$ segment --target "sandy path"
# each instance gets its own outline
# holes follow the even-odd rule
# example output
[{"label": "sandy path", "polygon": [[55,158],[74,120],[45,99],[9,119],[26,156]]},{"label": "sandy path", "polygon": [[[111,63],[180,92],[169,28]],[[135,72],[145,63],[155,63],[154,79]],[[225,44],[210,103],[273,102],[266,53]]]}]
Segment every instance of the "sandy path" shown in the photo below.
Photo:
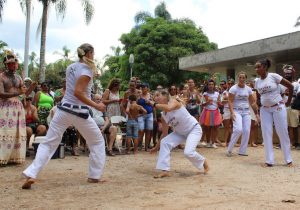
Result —
[{"label": "sandy path", "polygon": [[[31,162],[30,158],[24,166],[9,166],[0,168],[1,179],[0,184],[0,209],[300,209],[300,151],[291,151],[295,164],[294,168],[283,167],[283,156],[280,150],[275,150],[277,165],[272,168],[262,168],[259,164],[263,162],[263,147],[249,149],[249,157],[234,156],[230,158],[226,157],[224,148],[212,149],[202,148],[198,150],[208,159],[211,170],[208,175],[197,175],[197,170],[184,158],[182,150],[177,150],[172,153],[172,177],[157,180],[152,178],[155,173],[156,156],[143,152],[137,155],[125,155],[113,157],[108,157],[104,177],[110,181],[104,184],[88,184],[86,180],[88,158],[85,154],[78,157],[68,156],[64,159],[52,160],[41,173],[37,182],[31,190],[21,190],[22,179],[19,173]],[[295,200],[295,203],[285,203],[281,200]]]}]

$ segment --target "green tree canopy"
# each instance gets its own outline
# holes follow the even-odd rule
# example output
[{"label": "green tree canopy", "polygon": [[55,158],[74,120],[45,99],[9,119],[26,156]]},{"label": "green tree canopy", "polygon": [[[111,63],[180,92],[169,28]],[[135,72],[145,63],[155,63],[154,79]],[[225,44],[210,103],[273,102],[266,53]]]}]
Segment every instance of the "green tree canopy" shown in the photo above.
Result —
[{"label": "green tree canopy", "polygon": [[105,73],[105,79],[109,76],[121,78],[128,81],[130,76],[130,70],[128,58],[131,53],[135,58],[133,68],[133,76],[139,76],[142,81],[149,82],[152,88],[159,84],[166,86],[173,84],[178,84],[182,83],[189,78],[193,78],[197,80],[203,79],[205,75],[200,73],[188,72],[179,70],[179,57],[187,56],[216,49],[217,45],[209,41],[208,37],[204,34],[201,28],[197,27],[193,21],[187,18],[181,19],[171,19],[171,14],[167,11],[165,3],[160,3],[155,10],[155,18],[146,12],[137,12],[135,19],[137,25],[128,33],[122,34],[120,40],[123,45],[123,54],[118,56],[115,55],[107,57],[106,63],[110,72]]}]

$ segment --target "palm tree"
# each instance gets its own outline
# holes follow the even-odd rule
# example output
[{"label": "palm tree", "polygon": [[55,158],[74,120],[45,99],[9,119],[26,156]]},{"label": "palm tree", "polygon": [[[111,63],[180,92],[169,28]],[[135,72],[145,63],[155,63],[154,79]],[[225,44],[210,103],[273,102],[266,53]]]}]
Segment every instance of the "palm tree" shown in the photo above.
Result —
[{"label": "palm tree", "polygon": [[0,23],[2,20],[2,14],[4,6],[4,5],[6,2],[6,0],[0,0]]},{"label": "palm tree", "polygon": [[[171,20],[171,16],[169,12],[168,12],[166,8],[166,4],[163,2],[162,2],[157,6],[156,7],[154,11],[154,17],[158,17],[162,18],[166,20]],[[138,28],[139,26],[139,25],[143,23],[149,19],[153,18],[153,16],[148,12],[145,11],[141,11],[137,13],[136,14],[134,18],[135,22],[137,26]]]},{"label": "palm tree", "polygon": [[[40,56],[40,66],[39,81],[41,82],[45,80],[45,72],[46,66],[45,61],[46,41],[46,31],[48,19],[48,15],[49,9],[51,5],[55,5],[56,12],[57,16],[61,17],[63,19],[65,15],[67,4],[67,0],[37,0],[42,3],[43,7],[42,19],[41,20],[41,35]],[[86,24],[89,24],[93,16],[94,12],[94,8],[91,2],[91,0],[80,0],[83,8],[84,16]]]}]

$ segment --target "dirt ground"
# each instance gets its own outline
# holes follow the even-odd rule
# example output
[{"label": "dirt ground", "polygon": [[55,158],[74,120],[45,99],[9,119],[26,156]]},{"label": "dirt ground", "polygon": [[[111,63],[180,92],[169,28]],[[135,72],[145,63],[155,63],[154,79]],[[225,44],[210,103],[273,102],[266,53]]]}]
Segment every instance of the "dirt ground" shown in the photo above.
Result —
[{"label": "dirt ground", "polygon": [[263,147],[249,148],[249,157],[236,156],[230,157],[225,157],[225,148],[212,149],[206,148],[201,148],[197,150],[206,157],[211,168],[207,175],[199,175],[196,170],[183,155],[183,150],[173,150],[171,159],[172,176],[167,178],[159,179],[152,178],[155,173],[156,156],[142,151],[137,155],[120,155],[113,157],[108,157],[103,178],[109,181],[103,184],[91,184],[86,182],[88,157],[84,154],[78,157],[67,156],[63,159],[52,159],[40,174],[36,184],[34,184],[31,190],[21,190],[23,180],[20,174],[25,167],[32,162],[32,158],[28,159],[23,166],[8,166],[0,168],[0,209],[173,209],[279,209],[300,209],[300,151],[292,150],[295,167],[291,168],[284,166],[283,157],[281,150],[275,149],[277,163],[275,167],[269,168],[264,168],[260,166],[264,159]]}]

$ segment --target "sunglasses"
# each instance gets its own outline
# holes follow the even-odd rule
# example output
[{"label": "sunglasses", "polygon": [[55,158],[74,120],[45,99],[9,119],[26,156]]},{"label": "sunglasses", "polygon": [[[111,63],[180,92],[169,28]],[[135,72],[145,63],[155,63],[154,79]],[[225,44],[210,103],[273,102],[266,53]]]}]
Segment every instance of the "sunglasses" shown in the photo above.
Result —
[{"label": "sunglasses", "polygon": [[31,101],[33,99],[31,98],[26,98],[26,101]]}]

